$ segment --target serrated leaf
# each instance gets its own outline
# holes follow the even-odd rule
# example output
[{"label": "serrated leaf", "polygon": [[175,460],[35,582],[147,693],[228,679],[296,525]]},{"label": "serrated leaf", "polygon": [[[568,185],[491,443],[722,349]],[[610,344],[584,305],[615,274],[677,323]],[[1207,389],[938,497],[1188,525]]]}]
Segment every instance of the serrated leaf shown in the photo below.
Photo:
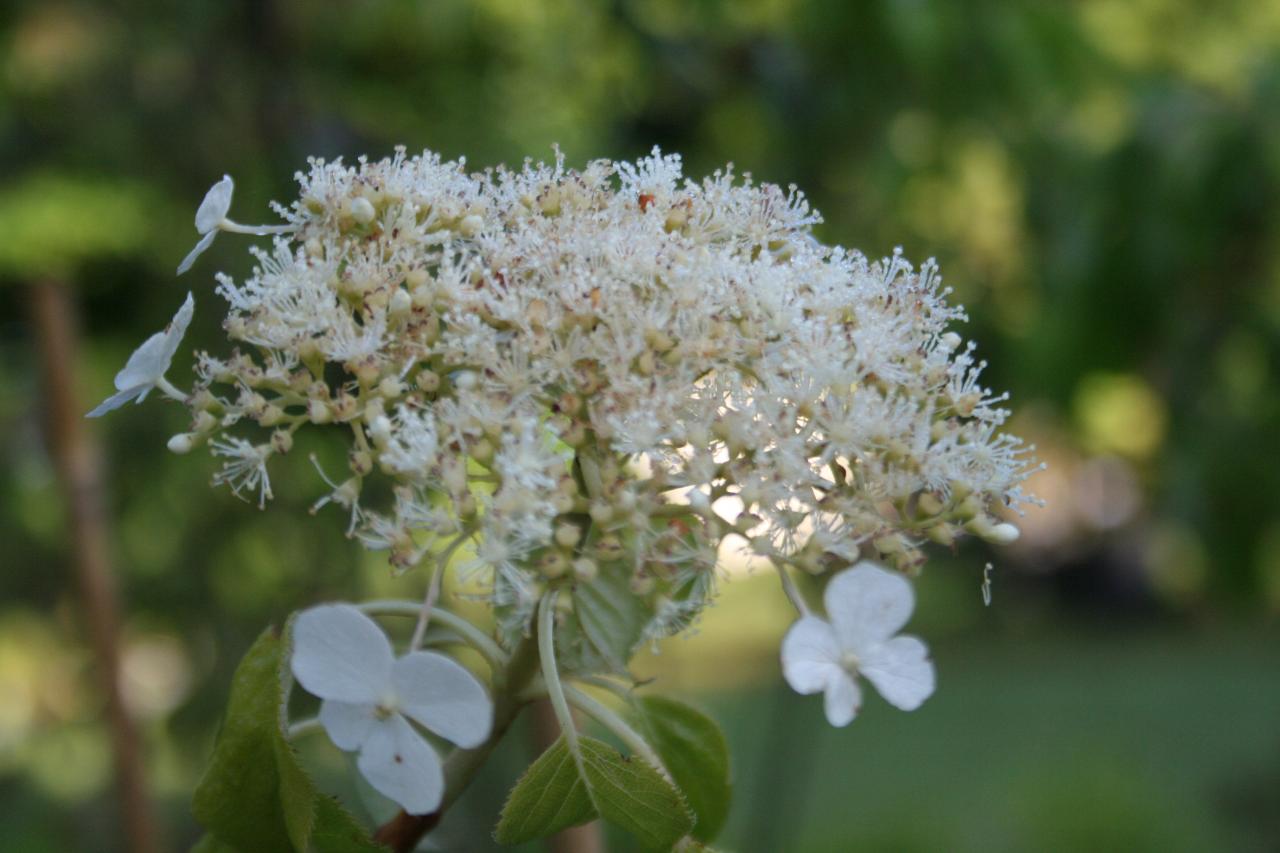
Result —
[{"label": "serrated leaf", "polygon": [[313,850],[317,853],[386,853],[386,847],[371,840],[365,827],[334,799],[322,795],[317,798],[315,826],[310,839]]},{"label": "serrated leaf", "polygon": [[223,842],[211,834],[205,834],[191,849],[190,853],[240,853],[237,849]]},{"label": "serrated leaf", "polygon": [[630,574],[624,564],[616,562],[602,566],[596,578],[590,582],[577,585],[574,591],[574,613],[588,641],[611,668],[621,674],[625,674],[632,653],[641,640],[644,629],[651,617],[651,613],[644,600],[633,594],[630,588]]},{"label": "serrated leaf", "polygon": [[509,796],[494,836],[500,844],[511,845],[535,840],[601,816],[633,835],[645,849],[668,850],[692,830],[694,819],[682,795],[652,765],[637,757],[626,757],[604,742],[585,736],[578,736],[579,764],[562,736],[526,772]]},{"label": "serrated leaf", "polygon": [[[281,691],[279,672],[283,641],[273,629],[261,635],[240,663],[233,678],[227,712],[209,765],[194,793],[193,808],[197,821],[224,843],[251,850],[297,850],[286,822],[277,753]],[[293,807],[295,825],[302,822]]]},{"label": "serrated leaf", "polygon": [[366,831],[334,801],[318,793],[296,757],[282,729],[282,671],[287,655],[286,643],[278,633],[270,629],[261,635],[240,663],[233,678],[229,704],[210,763],[195,792],[192,811],[210,835],[196,848],[203,853],[231,853],[235,850],[294,851],[301,853],[372,853],[386,850],[370,840]]},{"label": "serrated leaf", "polygon": [[634,704],[635,714],[641,732],[657,753],[687,800],[697,819],[692,835],[698,840],[708,842],[714,840],[726,820],[731,800],[731,780],[728,745],[720,728],[714,720],[689,705],[661,696],[640,697]]},{"label": "serrated leaf", "polygon": [[601,816],[632,834],[645,849],[669,850],[693,829],[694,817],[681,793],[654,767],[637,756],[625,757],[611,746],[593,738],[582,736],[579,740],[583,772],[592,802]]},{"label": "serrated leaf", "polygon": [[530,766],[507,797],[494,837],[500,844],[514,845],[545,837],[568,827],[584,823],[596,817],[596,811],[577,768],[574,758],[562,736]]}]

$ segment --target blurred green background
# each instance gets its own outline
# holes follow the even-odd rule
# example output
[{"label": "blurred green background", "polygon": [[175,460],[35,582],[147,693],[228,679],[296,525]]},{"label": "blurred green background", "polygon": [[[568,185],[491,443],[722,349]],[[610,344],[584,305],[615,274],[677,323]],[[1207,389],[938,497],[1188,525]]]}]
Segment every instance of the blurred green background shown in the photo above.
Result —
[{"label": "blurred green background", "polygon": [[[970,316],[992,387],[1012,390],[1016,432],[1035,440],[1050,468],[1031,483],[1050,506],[1028,514],[1020,543],[993,555],[974,544],[934,558],[920,583],[914,631],[928,638],[939,666],[940,691],[920,712],[902,715],[876,699],[847,731],[827,728],[820,704],[782,690],[775,651],[789,615],[771,577],[735,578],[696,636],[675,639],[639,668],[719,714],[732,745],[738,796],[722,846],[735,851],[958,850],[1280,850],[1280,463],[1280,4],[1271,0],[866,0],[613,0],[440,0],[100,2],[9,0],[0,9],[0,833],[3,851],[121,851],[108,741],[71,567],[65,509],[42,428],[45,403],[29,310],[33,288],[55,279],[73,288],[83,334],[74,390],[86,410],[104,397],[129,350],[167,320],[191,287],[199,309],[172,376],[186,372],[191,347],[223,351],[211,272],[247,273],[246,240],[224,237],[182,282],[172,272],[196,237],[190,218],[205,189],[225,171],[237,179],[236,217],[265,221],[267,200],[292,198],[291,176],[309,156],[384,156],[398,143],[484,166],[565,151],[571,163],[643,155],[655,144],[684,154],[692,176],[731,161],[762,180],[801,186],[826,216],[818,236],[881,256],[900,246],[917,262],[934,255]],[[263,626],[319,598],[419,592],[342,537],[338,515],[306,515],[320,485],[304,462],[273,477],[278,500],[264,513],[208,486],[212,462],[167,454],[164,440],[186,424],[179,408],[151,401],[88,426],[104,452],[112,557],[124,593],[124,696],[139,720],[166,847],[185,849],[197,836],[187,798],[207,755],[235,662]],[[445,850],[484,850],[502,795],[532,748],[517,736],[436,837]],[[995,602],[983,608],[979,582],[990,559]],[[343,760],[321,741],[307,753],[320,766]]]}]

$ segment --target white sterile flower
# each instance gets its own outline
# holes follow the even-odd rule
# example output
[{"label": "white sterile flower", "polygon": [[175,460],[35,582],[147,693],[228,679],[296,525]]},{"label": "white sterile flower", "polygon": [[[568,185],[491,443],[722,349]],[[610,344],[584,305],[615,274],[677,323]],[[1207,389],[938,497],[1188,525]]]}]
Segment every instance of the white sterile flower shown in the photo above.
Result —
[{"label": "white sterile flower", "polygon": [[935,672],[925,644],[916,637],[894,634],[906,624],[915,605],[911,584],[900,575],[865,561],[833,577],[826,589],[824,600],[830,622],[813,616],[804,616],[790,628],[782,644],[781,656],[784,676],[791,687],[801,694],[825,693],[825,712],[831,725],[841,727],[852,721],[861,707],[861,692],[855,677],[864,675],[890,704],[907,711],[917,709],[935,689]]},{"label": "white sterile flower", "polygon": [[331,604],[314,607],[301,613],[294,622],[291,667],[297,682],[323,700],[319,718],[333,743],[345,751],[359,751],[357,766],[372,786],[413,815],[429,814],[438,808],[445,788],[440,757],[405,716],[462,748],[477,747],[487,739],[492,725],[493,706],[480,682],[466,669],[448,657],[433,652],[416,651],[397,658],[385,634],[374,621],[351,604]]},{"label": "white sterile flower", "polygon": [[202,201],[195,216],[195,223],[197,230],[202,236],[200,240],[178,267],[177,274],[181,275],[190,269],[196,260],[212,243],[221,225],[225,221],[230,208],[235,184],[228,174],[211,187]]},{"label": "white sterile flower", "polygon": [[[167,385],[164,375],[168,369],[193,316],[194,304],[192,294],[188,293],[186,299],[166,328],[150,337],[132,353],[124,368],[116,374],[114,381],[117,392],[88,413],[87,417],[99,417],[133,400],[140,402],[157,386]],[[173,389],[174,396],[182,397],[180,393]]]}]

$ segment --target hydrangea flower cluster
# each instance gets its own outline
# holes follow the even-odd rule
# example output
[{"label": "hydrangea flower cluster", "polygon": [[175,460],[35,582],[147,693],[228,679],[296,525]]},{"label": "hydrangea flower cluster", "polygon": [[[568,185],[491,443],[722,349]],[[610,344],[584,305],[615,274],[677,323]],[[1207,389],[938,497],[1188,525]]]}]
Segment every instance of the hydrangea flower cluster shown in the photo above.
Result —
[{"label": "hydrangea flower cluster", "polygon": [[[950,546],[966,533],[1003,545],[1019,535],[1002,514],[1034,501],[1022,488],[1034,465],[1030,447],[1003,431],[1005,398],[982,386],[975,348],[950,327],[963,318],[931,261],[916,269],[898,254],[880,261],[817,241],[810,230],[821,220],[802,194],[722,170],[699,182],[684,178],[680,158],[658,152],[632,163],[600,160],[574,171],[562,159],[475,173],[430,153],[410,157],[402,149],[380,162],[309,161],[294,202],[273,206],[282,224],[246,227],[231,220],[232,179],[215,183],[195,217],[201,240],[178,271],[191,268],[219,231],[274,236],[247,278],[217,275],[217,293],[230,305],[223,327],[236,348],[226,355],[198,354],[193,390],[182,393],[164,379],[191,308],[135,355],[100,413],[157,387],[190,407],[192,424],[168,443],[178,453],[205,445],[223,464],[213,479],[263,506],[272,496],[270,469],[302,429],[320,428],[343,443],[347,470],[329,479],[315,506],[341,506],[348,532],[404,572],[423,565],[434,571],[425,616],[450,557],[460,551],[459,572],[485,585],[497,617],[500,648],[510,651],[533,632],[540,604],[554,603],[559,633],[555,656],[566,673],[622,672],[635,646],[688,627],[716,592],[718,557],[727,538],[776,567],[801,617],[783,646],[785,677],[801,693],[825,691],[830,722],[849,723],[860,701],[853,675],[864,674],[899,708],[915,708],[934,689],[923,643],[894,635],[912,609],[910,582],[928,541]],[[417,702],[400,673],[428,669],[417,650],[396,661],[378,633],[375,673],[344,681],[324,676],[316,636],[301,645],[293,666],[301,684],[326,700],[325,724],[340,747],[359,750],[376,785],[421,810],[425,801],[378,757],[400,742],[438,795],[438,764],[397,709],[397,690]],[[796,572],[835,576],[826,589],[830,623],[812,615],[790,578]],[[374,637],[355,611],[325,610],[325,618]],[[298,628],[325,621],[310,611]]]}]

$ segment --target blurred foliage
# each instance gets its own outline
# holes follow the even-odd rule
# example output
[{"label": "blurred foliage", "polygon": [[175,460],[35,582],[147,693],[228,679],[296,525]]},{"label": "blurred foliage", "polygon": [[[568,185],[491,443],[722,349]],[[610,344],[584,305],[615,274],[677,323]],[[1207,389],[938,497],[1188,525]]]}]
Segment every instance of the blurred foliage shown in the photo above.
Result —
[{"label": "blurred foliage", "polygon": [[[44,275],[70,279],[80,295],[87,345],[78,385],[88,410],[134,345],[166,322],[188,287],[198,295],[190,346],[221,350],[212,271],[247,272],[245,240],[221,239],[184,282],[171,273],[196,236],[189,220],[204,189],[226,171],[237,178],[236,214],[252,222],[270,199],[289,199],[289,176],[310,156],[383,156],[397,143],[468,158],[477,167],[565,150],[570,161],[639,155],[655,144],[682,153],[695,176],[731,161],[763,180],[800,185],[827,217],[819,236],[881,255],[901,244],[912,259],[934,255],[974,319],[967,329],[991,362],[990,385],[1012,389],[1016,431],[1034,437],[1051,467],[1032,484],[1051,506],[1026,518],[1024,542],[997,558],[998,628],[978,629],[978,553],[937,562],[927,577],[922,631],[941,649],[974,636],[1010,640],[1097,613],[1153,617],[1179,630],[1280,613],[1280,467],[1273,462],[1280,407],[1280,5],[1254,0],[1082,0],[1069,4],[980,0],[438,0],[103,2],[12,0],[0,9],[0,521],[0,791],[0,848],[29,850],[104,849],[109,765],[69,576],[62,510],[40,433],[41,404],[23,288]],[[235,661],[267,622],[320,597],[417,592],[343,537],[339,509],[305,512],[323,488],[305,459],[313,449],[336,476],[333,448],[299,446],[266,514],[208,487],[211,461],[167,455],[164,440],[185,426],[179,409],[152,401],[93,425],[107,449],[116,559],[128,597],[126,688],[146,727],[154,782],[175,839],[193,836],[186,800],[209,746]],[[1228,705],[1173,708],[1122,690],[1107,700],[1119,706],[1061,770],[999,761],[973,810],[993,817],[984,824],[948,813],[921,823],[904,800],[859,832],[868,848],[1086,846],[1115,822],[1130,828],[1107,846],[1160,847],[1200,811],[1183,812],[1129,765],[1105,759],[1123,724],[1164,711],[1201,724],[1190,740],[1230,731]],[[775,643],[787,619],[748,583],[695,641],[677,641],[656,665],[678,684],[727,687],[775,678]],[[1030,664],[1005,672],[959,651],[938,698],[973,696],[977,710],[953,712],[952,738],[985,712],[976,684],[1022,703],[997,719],[1012,738],[1048,737],[1040,715],[1108,664],[1101,651],[1082,669],[1069,632],[1045,651],[1057,674],[1037,693]],[[897,791],[956,780],[906,772],[929,759],[912,738],[934,727],[925,713],[892,722],[912,732],[884,738],[908,754],[858,753],[846,774]],[[1232,789],[1228,762],[1155,770]],[[832,816],[804,837],[805,850],[848,849]],[[1227,671],[1205,658],[1195,671],[1205,692],[1232,695]],[[801,770],[752,765],[752,740],[735,739],[748,775]],[[1274,780],[1277,744],[1256,748],[1272,762],[1239,771]],[[835,803],[844,778],[830,767],[814,776]],[[984,825],[992,845],[947,843]],[[1274,684],[1241,704],[1276,709]],[[1213,830],[1206,817],[1174,849]],[[758,732],[768,709],[735,725]],[[878,764],[898,760],[897,776],[879,777]]]}]

